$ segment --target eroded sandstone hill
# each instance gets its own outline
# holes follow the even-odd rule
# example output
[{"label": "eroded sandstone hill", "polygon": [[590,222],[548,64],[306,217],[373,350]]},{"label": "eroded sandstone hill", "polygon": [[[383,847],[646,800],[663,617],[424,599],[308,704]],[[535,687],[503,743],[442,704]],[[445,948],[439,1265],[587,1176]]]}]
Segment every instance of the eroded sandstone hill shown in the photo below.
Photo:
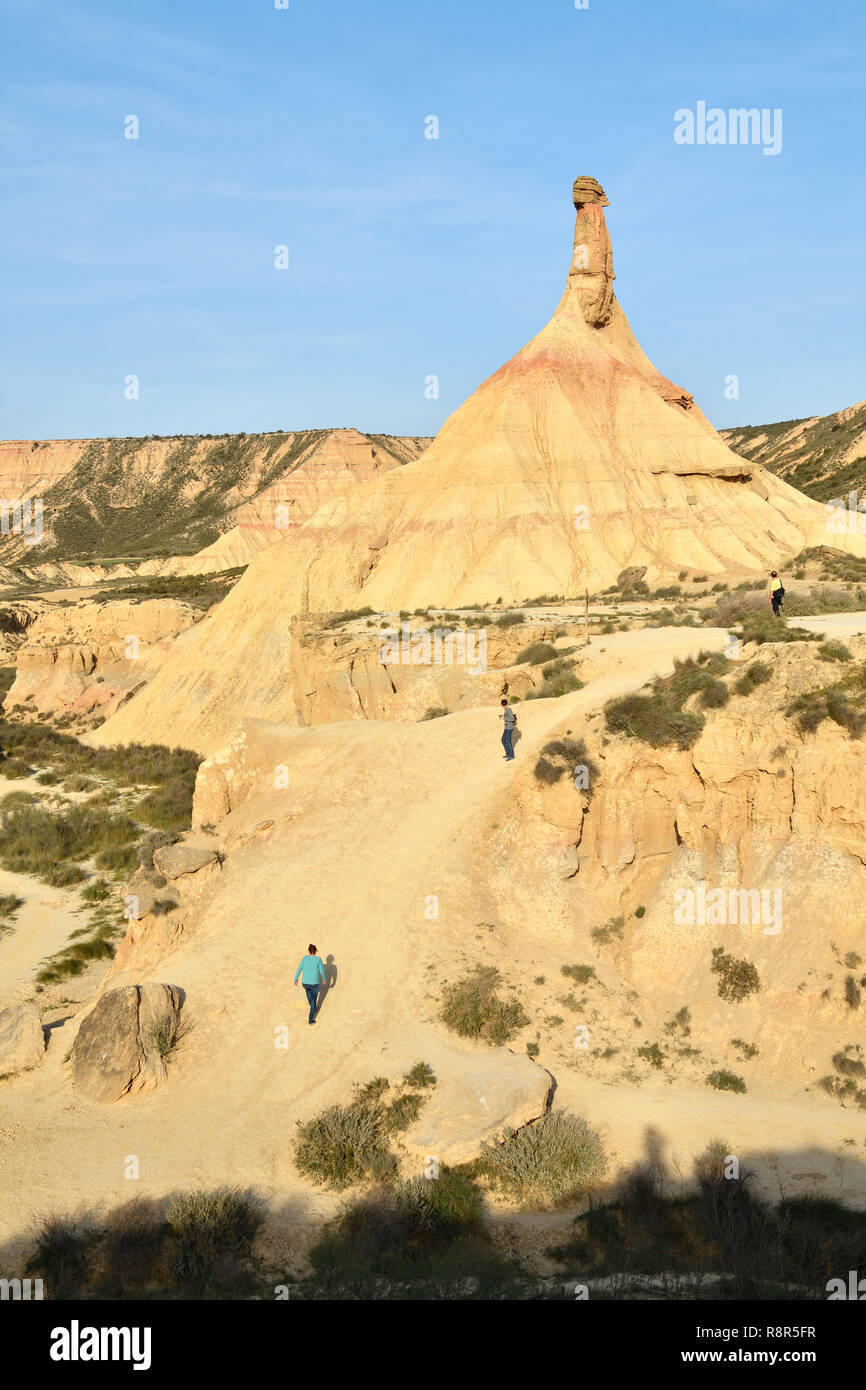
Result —
[{"label": "eroded sandstone hill", "polygon": [[[611,584],[626,566],[642,565],[650,582],[693,566],[710,576],[763,572],[806,547],[826,540],[826,510],[769,472],[732,454],[686,392],[660,374],[639,348],[613,290],[612,252],[604,214],[607,198],[596,180],[581,176],[573,187],[576,216],[573,253],[564,295],[547,327],[487,381],[450,417],[424,456],[325,503],[292,535],[291,544],[262,551],[233,592],[151,684],[101,729],[99,742],[162,736],[166,725],[177,729],[187,743],[209,753],[230,737],[242,715],[297,722],[292,685],[292,621],[298,614],[370,607],[377,611],[526,599],[537,594],[574,595]],[[866,537],[842,537],[839,544],[866,555]]]},{"label": "eroded sandstone hill", "polygon": [[42,536],[37,546],[23,534],[4,533],[0,540],[0,564],[37,565],[146,557],[138,573],[213,572],[244,564],[263,546],[287,537],[326,500],[419,456],[429,441],[425,438],[365,435],[354,429],[316,429],[210,437],[134,438],[52,441],[13,440],[0,444],[0,495],[6,498],[42,499]]},{"label": "eroded sandstone hill", "polygon": [[824,417],[811,417],[756,426],[733,428],[721,431],[722,439],[741,457],[764,466],[816,499],[826,502],[838,497],[847,501],[850,490],[862,493],[866,484],[866,400]]}]

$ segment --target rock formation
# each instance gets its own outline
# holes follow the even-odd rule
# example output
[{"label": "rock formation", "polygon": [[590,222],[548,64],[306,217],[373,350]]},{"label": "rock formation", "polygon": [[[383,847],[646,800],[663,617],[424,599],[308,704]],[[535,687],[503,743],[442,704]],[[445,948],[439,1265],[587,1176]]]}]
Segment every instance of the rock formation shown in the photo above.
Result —
[{"label": "rock formation", "polygon": [[17,648],[16,678],[2,703],[5,709],[26,705],[31,712],[70,713],[86,719],[112,714],[131,694],[149,681],[168,656],[174,638],[191,627],[199,615],[191,607],[172,598],[102,603],[87,600],[71,607],[49,606],[27,625],[25,642]]},{"label": "rock formation", "polygon": [[[284,538],[322,503],[361,482],[418,457],[428,445],[428,438],[364,435],[353,429],[319,429],[231,436],[49,441],[11,441],[0,445],[0,498],[20,508],[9,512],[0,540],[0,583],[4,566],[16,564],[34,578],[62,577],[63,566],[71,560],[128,553],[155,554],[158,558],[112,567],[113,575],[210,573],[246,563],[261,546]],[[71,568],[66,582],[92,582],[109,576],[86,562]],[[37,528],[35,504],[25,516],[19,504],[30,497],[42,501]]]},{"label": "rock formation", "polygon": [[32,1002],[6,1004],[0,1007],[0,1075],[9,1075],[32,1068],[42,1062],[45,1046],[40,1009]]},{"label": "rock formation", "polygon": [[[145,690],[97,733],[98,742],[157,736],[167,718],[193,746],[210,753],[228,740],[243,714],[288,721],[298,718],[292,687],[292,621],[297,614],[371,606],[378,610],[523,600],[542,593],[571,596],[610,585],[626,567],[644,566],[649,584],[691,567],[712,576],[762,572],[825,537],[826,511],[765,470],[731,454],[684,390],[658,373],[642,352],[611,289],[613,275],[604,216],[605,194],[595,180],[580,178],[575,187],[577,246],[587,246],[586,265],[571,266],[563,298],[548,325],[452,414],[424,456],[323,505],[293,535],[291,546],[270,547],[258,556],[234,590]],[[839,542],[866,555],[866,536]]]},{"label": "rock formation", "polygon": [[165,1056],[176,1038],[182,1001],[180,991],[172,985],[149,983],[119,987],[102,994],[79,1028],[72,1050],[72,1073],[75,1090],[93,1100],[110,1103],[129,1093],[156,1087],[166,1074]]}]

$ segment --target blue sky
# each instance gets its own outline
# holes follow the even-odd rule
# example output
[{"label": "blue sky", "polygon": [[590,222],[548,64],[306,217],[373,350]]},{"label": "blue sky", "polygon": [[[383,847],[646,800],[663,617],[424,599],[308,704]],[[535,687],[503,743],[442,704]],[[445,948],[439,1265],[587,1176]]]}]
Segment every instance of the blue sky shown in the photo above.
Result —
[{"label": "blue sky", "polygon": [[[691,390],[717,427],[829,412],[866,397],[863,134],[866,124],[866,12],[860,0],[727,0],[593,0],[581,11],[569,0],[364,0],[291,0],[287,11],[268,0],[152,0],[132,6],[108,0],[2,0],[2,254],[5,268],[1,435],[7,438],[195,433],[352,425],[384,433],[433,433],[470,392],[538,330],[554,310],[567,274],[573,223],[570,184],[582,172],[598,177],[608,191],[618,296],[645,351],[663,372]],[[782,153],[767,157],[758,146],[676,145],[673,113],[703,100],[710,106],[782,108]],[[276,245],[289,247],[289,270],[274,269]],[[139,140],[123,138],[126,116],[139,117]],[[425,378],[439,377],[440,399],[425,400]],[[426,116],[439,119],[439,140],[424,139]],[[124,398],[127,376],[139,377],[139,399]],[[725,400],[725,378],[739,379],[739,399]]]}]

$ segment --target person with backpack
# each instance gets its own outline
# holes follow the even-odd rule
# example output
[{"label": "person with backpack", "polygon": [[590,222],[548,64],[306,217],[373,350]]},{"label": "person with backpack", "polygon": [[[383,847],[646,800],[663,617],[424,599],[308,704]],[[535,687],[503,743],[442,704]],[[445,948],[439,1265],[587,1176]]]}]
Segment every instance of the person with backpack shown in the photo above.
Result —
[{"label": "person with backpack", "polygon": [[516,714],[506,698],[502,698],[501,703],[503,710],[499,717],[504,721],[504,728],[501,741],[505,751],[505,760],[514,760],[513,741],[513,735],[517,720]]},{"label": "person with backpack", "polygon": [[771,605],[774,616],[780,616],[781,609],[783,600],[785,596],[785,590],[779,577],[776,571],[772,571],[770,578],[771,581],[770,586],[769,601]]},{"label": "person with backpack", "polygon": [[303,985],[310,1008],[308,1024],[313,1025],[316,1021],[315,1016],[318,1005],[318,997],[320,985],[324,983],[326,978],[322,960],[318,955],[316,945],[311,943],[308,947],[308,954],[303,957],[299,965],[294,978],[294,983],[297,987],[299,975]]}]

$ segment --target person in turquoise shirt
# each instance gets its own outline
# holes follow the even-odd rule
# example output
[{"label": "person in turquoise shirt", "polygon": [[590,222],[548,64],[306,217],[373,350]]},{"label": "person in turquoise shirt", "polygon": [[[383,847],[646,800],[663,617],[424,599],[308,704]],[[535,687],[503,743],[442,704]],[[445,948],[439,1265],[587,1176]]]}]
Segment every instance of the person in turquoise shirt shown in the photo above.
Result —
[{"label": "person in turquoise shirt", "polygon": [[296,987],[300,976],[310,1008],[308,1023],[312,1026],[316,1021],[315,1016],[318,1004],[318,996],[320,985],[325,982],[325,973],[322,961],[318,955],[316,945],[311,943],[308,947],[308,954],[303,957],[297,969],[294,979]]}]

